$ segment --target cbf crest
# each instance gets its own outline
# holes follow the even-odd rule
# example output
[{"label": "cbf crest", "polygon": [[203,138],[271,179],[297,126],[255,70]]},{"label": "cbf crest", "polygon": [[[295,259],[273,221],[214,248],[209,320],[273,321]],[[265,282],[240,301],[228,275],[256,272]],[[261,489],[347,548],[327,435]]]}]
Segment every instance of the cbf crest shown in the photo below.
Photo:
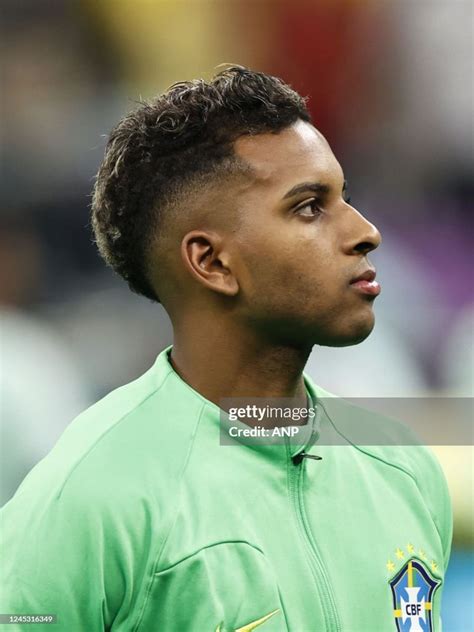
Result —
[{"label": "cbf crest", "polygon": [[[434,578],[430,573],[422,560],[411,558],[400,569],[389,583],[391,588],[393,603],[393,612],[398,632],[433,632],[433,596],[441,581]],[[432,562],[431,567],[433,571],[437,570],[436,562]]]}]

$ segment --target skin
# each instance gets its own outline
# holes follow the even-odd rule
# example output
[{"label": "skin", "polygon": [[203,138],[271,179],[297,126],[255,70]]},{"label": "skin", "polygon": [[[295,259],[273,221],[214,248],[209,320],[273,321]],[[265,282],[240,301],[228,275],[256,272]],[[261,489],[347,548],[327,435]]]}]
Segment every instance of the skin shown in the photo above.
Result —
[{"label": "skin", "polygon": [[[171,359],[176,370],[193,388],[218,405],[223,397],[305,397],[302,372],[313,345],[343,346],[359,343],[368,336],[374,325],[373,298],[356,290],[349,282],[370,268],[366,255],[381,243],[379,231],[345,200],[343,171],[323,136],[309,123],[298,121],[280,133],[241,137],[235,143],[235,154],[251,166],[251,172],[199,193],[192,207],[169,233],[165,247],[172,283],[157,288],[173,323],[174,343]],[[306,188],[288,198],[288,191],[303,183],[318,184],[317,192]]]}]

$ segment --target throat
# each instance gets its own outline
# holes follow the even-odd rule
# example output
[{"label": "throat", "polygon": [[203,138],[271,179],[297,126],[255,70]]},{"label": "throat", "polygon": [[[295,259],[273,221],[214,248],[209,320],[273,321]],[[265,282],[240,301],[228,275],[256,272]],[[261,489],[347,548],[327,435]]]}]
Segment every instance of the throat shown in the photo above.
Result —
[{"label": "throat", "polygon": [[306,404],[306,392],[303,376],[303,370],[311,349],[304,350],[285,347],[271,347],[255,344],[236,344],[227,336],[226,340],[212,342],[201,340],[184,341],[176,337],[170,357],[173,368],[183,380],[204,397],[222,408],[222,401],[228,399],[283,398],[293,398],[299,405]]}]

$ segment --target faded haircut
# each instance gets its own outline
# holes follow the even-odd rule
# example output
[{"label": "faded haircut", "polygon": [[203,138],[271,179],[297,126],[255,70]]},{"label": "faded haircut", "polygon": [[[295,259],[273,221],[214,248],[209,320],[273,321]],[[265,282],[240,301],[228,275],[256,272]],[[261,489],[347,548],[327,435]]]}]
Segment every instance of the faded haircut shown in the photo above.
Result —
[{"label": "faded haircut", "polygon": [[111,132],[106,146],[104,158],[97,175],[92,197],[91,220],[97,246],[106,263],[128,283],[131,290],[154,301],[160,301],[150,279],[151,246],[169,207],[179,205],[179,197],[186,195],[186,186],[197,179],[231,170],[234,158],[233,143],[238,137],[268,132],[277,133],[300,119],[311,121],[305,99],[279,78],[237,66],[232,66],[220,72],[210,81],[198,80],[177,83],[151,101],[141,102],[138,108],[126,115]]}]

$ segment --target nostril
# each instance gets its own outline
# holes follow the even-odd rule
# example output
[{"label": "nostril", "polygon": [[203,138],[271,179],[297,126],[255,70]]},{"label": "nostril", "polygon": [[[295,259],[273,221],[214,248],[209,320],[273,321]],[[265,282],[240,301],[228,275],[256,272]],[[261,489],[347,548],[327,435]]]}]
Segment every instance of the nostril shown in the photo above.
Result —
[{"label": "nostril", "polygon": [[370,252],[375,249],[377,245],[373,243],[368,241],[364,241],[359,243],[355,246],[354,251],[361,254],[366,254]]}]

